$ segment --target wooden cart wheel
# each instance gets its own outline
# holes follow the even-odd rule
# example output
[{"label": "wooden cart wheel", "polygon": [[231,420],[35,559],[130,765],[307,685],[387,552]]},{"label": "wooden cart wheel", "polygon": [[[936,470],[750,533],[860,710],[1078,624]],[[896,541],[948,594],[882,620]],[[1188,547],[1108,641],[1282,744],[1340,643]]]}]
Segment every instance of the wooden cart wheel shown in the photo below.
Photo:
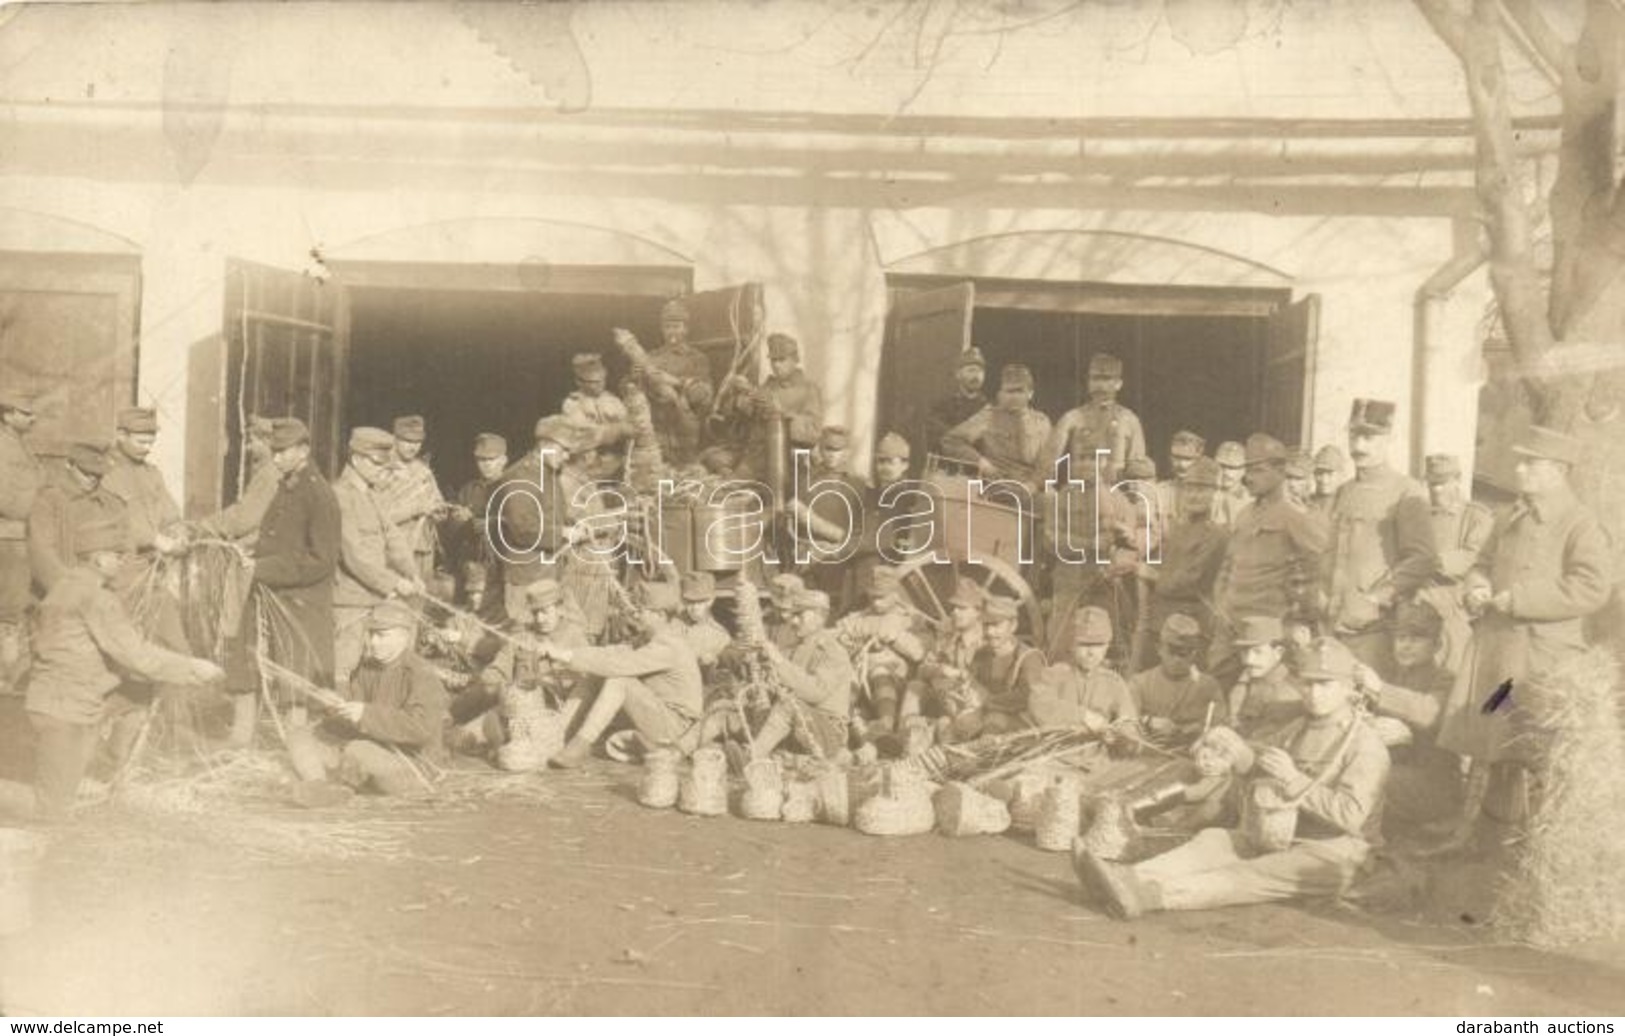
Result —
[{"label": "wooden cart wheel", "polygon": [[1036,594],[1014,566],[998,558],[988,557],[977,563],[962,559],[939,565],[926,553],[899,565],[901,582],[912,605],[940,628],[946,628],[951,622],[947,603],[959,578],[969,579],[988,593],[998,593],[1018,600],[1022,621],[1018,629],[1038,645],[1046,644],[1044,619]]}]

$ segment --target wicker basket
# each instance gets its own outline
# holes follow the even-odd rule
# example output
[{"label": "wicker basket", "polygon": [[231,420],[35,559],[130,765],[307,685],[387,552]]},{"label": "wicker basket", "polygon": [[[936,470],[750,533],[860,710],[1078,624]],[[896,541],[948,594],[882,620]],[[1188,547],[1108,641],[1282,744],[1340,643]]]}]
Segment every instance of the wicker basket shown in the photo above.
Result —
[{"label": "wicker basket", "polygon": [[1243,796],[1240,828],[1243,840],[1260,854],[1284,851],[1293,844],[1298,818],[1298,807],[1278,781],[1271,779],[1253,781]]},{"label": "wicker basket", "polygon": [[690,772],[680,783],[678,807],[682,812],[702,816],[719,816],[727,813],[727,761],[723,750],[711,744],[694,751]]},{"label": "wicker basket", "polygon": [[787,823],[805,823],[813,821],[818,817],[820,809],[820,785],[816,779],[790,779],[785,783],[782,810],[782,819]]},{"label": "wicker basket", "polygon": [[1053,852],[1070,852],[1080,831],[1081,816],[1079,782],[1072,775],[1055,775],[1044,791],[1034,829],[1037,848]]},{"label": "wicker basket", "polygon": [[884,836],[898,836],[922,834],[931,831],[936,820],[928,785],[916,770],[887,766],[882,769],[880,792],[857,807],[854,813],[854,827],[866,834]]},{"label": "wicker basket", "polygon": [[644,760],[645,769],[638,790],[638,801],[646,807],[661,809],[671,808],[678,802],[680,781],[679,770],[681,759],[680,752],[670,748],[655,748],[646,754]]},{"label": "wicker basket", "polygon": [[1011,829],[1019,831],[1030,831],[1035,830],[1044,790],[1049,780],[1047,775],[1030,772],[1022,772],[1011,777],[989,783],[985,790],[991,795],[1005,802],[1011,817]]},{"label": "wicker basket", "polygon": [[1080,844],[1101,860],[1115,861],[1125,858],[1138,833],[1137,826],[1129,809],[1122,799],[1111,795],[1100,795],[1091,800],[1087,823],[1080,838]]},{"label": "wicker basket", "polygon": [[961,782],[955,782],[942,787],[933,797],[937,831],[954,837],[981,834],[999,834],[1010,828],[1011,820],[1009,811],[1004,803]]},{"label": "wicker basket", "polygon": [[829,825],[845,827],[851,822],[852,808],[852,772],[835,766],[830,766],[816,777],[818,800],[818,821]]},{"label": "wicker basket", "polygon": [[502,691],[499,707],[508,729],[508,741],[497,750],[497,764],[502,769],[515,772],[527,772],[539,769],[565,746],[566,716],[549,708],[542,693],[509,686]]},{"label": "wicker basket", "polygon": [[747,819],[760,820],[776,820],[781,818],[784,799],[783,780],[779,764],[773,759],[757,759],[746,764],[744,770],[745,788],[741,796],[739,809],[740,815]]}]

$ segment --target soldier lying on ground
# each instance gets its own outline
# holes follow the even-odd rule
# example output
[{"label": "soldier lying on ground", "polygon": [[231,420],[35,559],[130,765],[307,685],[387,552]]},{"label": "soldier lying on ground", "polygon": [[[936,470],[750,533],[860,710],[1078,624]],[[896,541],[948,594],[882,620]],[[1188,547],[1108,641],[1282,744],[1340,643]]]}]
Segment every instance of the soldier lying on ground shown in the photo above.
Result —
[{"label": "soldier lying on ground", "polygon": [[[110,695],[120,684],[122,674],[132,674],[148,681],[195,685],[216,682],[224,672],[212,662],[164,649],[144,639],[109,585],[127,562],[128,531],[122,522],[79,525],[73,536],[78,564],[59,575],[36,615],[32,640],[34,658],[24,701],[35,734],[35,778],[32,786],[0,780],[0,814],[55,822],[65,817],[96,754],[104,721],[108,719]],[[130,713],[114,720],[139,724],[140,713]]]}]

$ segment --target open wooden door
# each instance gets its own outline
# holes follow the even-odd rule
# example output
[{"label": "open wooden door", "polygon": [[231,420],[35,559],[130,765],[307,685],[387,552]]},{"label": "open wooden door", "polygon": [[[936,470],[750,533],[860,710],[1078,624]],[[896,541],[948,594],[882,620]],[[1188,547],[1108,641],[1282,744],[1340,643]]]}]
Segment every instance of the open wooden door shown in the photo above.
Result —
[{"label": "open wooden door", "polygon": [[28,441],[39,455],[62,456],[69,441],[81,439],[112,439],[118,409],[135,403],[140,290],[140,261],[138,257],[0,251],[0,383],[35,395],[38,421]]},{"label": "open wooden door", "polygon": [[199,343],[190,358],[191,414],[188,450],[188,509],[202,512],[236,497],[243,480],[242,429],[249,415],[299,417],[311,428],[313,459],[330,478],[339,466],[348,347],[349,308],[343,287],[303,274],[230,258],[227,264],[223,324],[220,338]]},{"label": "open wooden door", "polygon": [[[736,358],[765,334],[765,310],[763,286],[757,282],[748,283],[690,294],[683,299],[689,310],[689,342],[704,353],[709,361],[713,384],[718,385],[731,370]],[[759,363],[765,363],[765,355],[759,352],[742,365],[741,373],[755,381]]]},{"label": "open wooden door", "polygon": [[874,430],[876,441],[890,430],[898,430],[911,437],[916,463],[923,462],[923,446],[912,442],[920,413],[938,397],[951,391],[956,357],[970,347],[975,295],[974,283],[967,281],[937,289],[893,293],[881,358]]},{"label": "open wooden door", "polygon": [[1270,317],[1260,391],[1259,429],[1288,445],[1307,444],[1310,436],[1311,411],[1310,407],[1315,351],[1318,339],[1320,303],[1319,294],[1309,294],[1300,300],[1283,306]]}]

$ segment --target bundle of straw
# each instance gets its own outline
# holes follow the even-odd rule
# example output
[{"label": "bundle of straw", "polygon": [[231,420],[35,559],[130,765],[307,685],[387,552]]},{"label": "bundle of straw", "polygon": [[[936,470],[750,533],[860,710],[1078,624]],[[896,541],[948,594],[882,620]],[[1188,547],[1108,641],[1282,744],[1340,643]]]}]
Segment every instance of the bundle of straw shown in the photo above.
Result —
[{"label": "bundle of straw", "polygon": [[1083,728],[1033,728],[982,738],[965,745],[953,745],[950,757],[942,768],[944,776],[951,780],[967,781],[980,785],[1032,767],[1058,762],[1095,743],[1099,736]]},{"label": "bundle of straw", "polygon": [[1538,752],[1533,777],[1542,791],[1510,870],[1499,887],[1492,923],[1511,936],[1536,945],[1552,947],[1625,936],[1625,843],[1618,826],[1625,811],[1625,734],[1621,728],[1617,662],[1600,646],[1572,658],[1552,672],[1531,678],[1516,689],[1520,724]]}]

